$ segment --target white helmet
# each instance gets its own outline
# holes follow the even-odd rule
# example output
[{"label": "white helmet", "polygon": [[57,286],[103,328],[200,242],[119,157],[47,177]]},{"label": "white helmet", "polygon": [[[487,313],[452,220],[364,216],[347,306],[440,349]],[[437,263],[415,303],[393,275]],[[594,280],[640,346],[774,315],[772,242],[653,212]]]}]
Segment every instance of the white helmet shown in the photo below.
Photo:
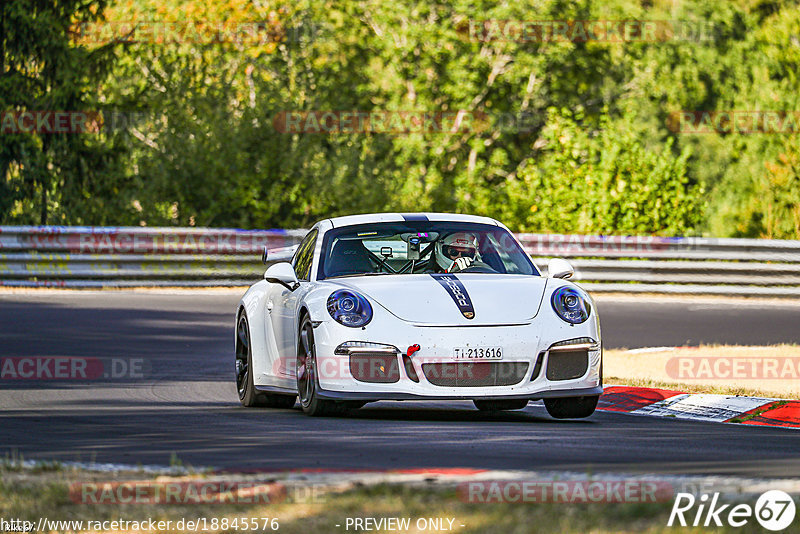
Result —
[{"label": "white helmet", "polygon": [[478,240],[474,234],[467,232],[456,232],[442,238],[437,241],[435,246],[436,258],[437,263],[443,270],[447,271],[451,268],[458,257],[469,257],[472,261],[476,257],[478,249]]}]

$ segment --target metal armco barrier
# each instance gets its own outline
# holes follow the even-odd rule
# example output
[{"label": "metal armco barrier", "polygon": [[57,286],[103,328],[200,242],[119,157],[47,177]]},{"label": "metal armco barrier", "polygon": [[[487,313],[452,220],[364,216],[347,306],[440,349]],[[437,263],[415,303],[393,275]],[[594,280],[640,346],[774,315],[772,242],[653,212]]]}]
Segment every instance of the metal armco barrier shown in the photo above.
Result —
[{"label": "metal armco barrier", "polygon": [[[187,228],[112,227],[7,227],[0,227],[0,285],[28,287],[70,287],[247,286],[260,279],[265,269],[259,259],[264,246],[270,248],[270,261],[286,260],[305,234],[305,230],[250,230]],[[744,239],[676,238],[641,236],[594,236],[543,234],[519,234],[518,238],[540,268],[544,270],[550,257],[566,257],[575,267],[575,279],[592,292],[655,293],[676,293],[800,297],[800,241]]]},{"label": "metal armco barrier", "polygon": [[306,232],[302,230],[248,230],[193,228],[105,227],[0,227],[0,285],[30,287],[86,287],[197,286],[240,286],[252,284],[263,275],[264,267],[260,260],[264,246],[272,250],[271,261],[290,259],[290,247],[300,242]]}]

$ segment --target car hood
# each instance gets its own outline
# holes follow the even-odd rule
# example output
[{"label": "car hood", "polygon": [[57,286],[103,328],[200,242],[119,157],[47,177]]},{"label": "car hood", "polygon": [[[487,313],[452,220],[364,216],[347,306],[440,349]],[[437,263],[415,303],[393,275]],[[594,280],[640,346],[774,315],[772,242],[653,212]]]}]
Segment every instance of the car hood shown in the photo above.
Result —
[{"label": "car hood", "polygon": [[360,292],[373,303],[377,303],[402,320],[417,324],[478,326],[516,324],[527,323],[537,315],[547,283],[547,278],[535,276],[469,273],[446,275],[387,275],[332,279],[326,281]]}]

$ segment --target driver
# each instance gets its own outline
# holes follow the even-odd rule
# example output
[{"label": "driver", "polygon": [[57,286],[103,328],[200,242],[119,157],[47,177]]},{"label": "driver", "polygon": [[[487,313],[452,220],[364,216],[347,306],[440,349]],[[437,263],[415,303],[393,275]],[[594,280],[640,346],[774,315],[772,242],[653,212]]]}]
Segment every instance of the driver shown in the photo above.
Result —
[{"label": "driver", "polygon": [[468,232],[457,232],[439,239],[435,246],[436,263],[442,272],[446,273],[462,271],[468,268],[472,265],[476,258],[478,250],[478,241],[475,235]]}]

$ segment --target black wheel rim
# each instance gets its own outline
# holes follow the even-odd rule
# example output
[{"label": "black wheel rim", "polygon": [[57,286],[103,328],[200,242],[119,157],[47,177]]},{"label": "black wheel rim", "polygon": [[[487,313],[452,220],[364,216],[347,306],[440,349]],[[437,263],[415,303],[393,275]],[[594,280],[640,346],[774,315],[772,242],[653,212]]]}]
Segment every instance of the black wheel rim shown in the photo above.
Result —
[{"label": "black wheel rim", "polygon": [[248,384],[250,347],[249,334],[246,318],[243,315],[239,320],[237,327],[237,332],[236,355],[235,365],[236,383],[240,400],[243,399],[246,393],[246,389]]},{"label": "black wheel rim", "polygon": [[315,378],[313,344],[313,333],[310,324],[305,324],[300,333],[300,340],[298,348],[298,352],[296,368],[298,393],[300,398],[301,403],[304,407],[308,406],[312,399],[315,386]]}]

